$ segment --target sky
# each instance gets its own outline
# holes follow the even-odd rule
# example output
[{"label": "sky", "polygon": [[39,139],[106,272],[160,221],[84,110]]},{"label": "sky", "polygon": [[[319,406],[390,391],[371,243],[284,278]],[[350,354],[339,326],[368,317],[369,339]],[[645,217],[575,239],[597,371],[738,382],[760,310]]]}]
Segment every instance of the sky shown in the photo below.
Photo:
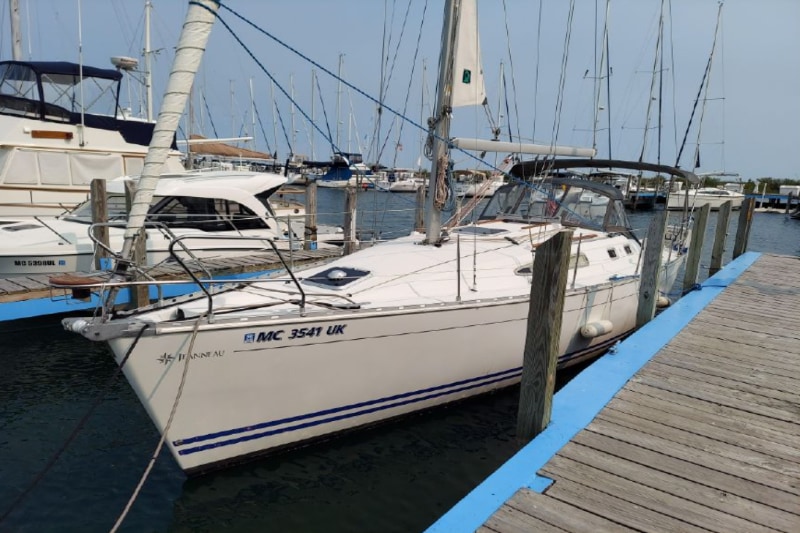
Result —
[{"label": "sky", "polygon": [[[711,0],[610,0],[606,19],[607,0],[477,0],[481,48],[491,118],[501,126],[501,140],[515,139],[597,148],[600,156],[637,160],[644,149],[644,160],[693,169],[699,141],[699,171],[738,174],[744,180],[766,177],[800,179],[800,6],[799,0],[725,0],[719,30],[715,33],[719,2]],[[321,160],[329,159],[334,143],[341,151],[362,152],[367,162],[403,167],[430,166],[421,156],[422,134],[418,126],[427,121],[435,90],[444,0],[226,0],[222,3],[258,28],[254,28],[226,9],[221,9],[195,84],[192,125],[183,122],[178,139],[190,132],[218,138],[253,136],[245,147],[277,153],[281,160],[291,151]],[[142,57],[145,0],[21,0],[24,56],[31,59],[79,61],[79,42],[86,65],[110,67],[110,56]],[[151,47],[154,51],[154,106],[157,111],[188,4],[185,0],[152,0]],[[491,138],[490,121],[482,107],[455,108],[452,136]],[[8,2],[0,2],[0,58],[11,59]],[[133,82],[123,89],[124,100],[136,110],[142,109],[139,85]],[[600,68],[603,30],[607,28],[610,77]],[[464,154],[452,155],[457,167],[475,167],[478,163]],[[662,59],[655,64],[659,20],[663,21]],[[377,101],[387,106],[378,122]],[[351,87],[338,82],[334,75],[339,72]],[[700,88],[711,57],[706,84]],[[319,131],[309,126],[312,115]]]}]

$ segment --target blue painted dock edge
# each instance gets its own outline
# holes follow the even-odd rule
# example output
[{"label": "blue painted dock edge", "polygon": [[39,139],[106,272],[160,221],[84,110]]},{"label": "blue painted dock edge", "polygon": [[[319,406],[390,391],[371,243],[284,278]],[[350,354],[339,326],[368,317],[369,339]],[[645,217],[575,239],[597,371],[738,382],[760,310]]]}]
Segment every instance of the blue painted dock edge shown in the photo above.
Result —
[{"label": "blue painted dock edge", "polygon": [[[98,294],[93,293],[88,300],[77,300],[67,296],[56,297],[52,298],[46,297],[20,301],[0,303],[0,322],[51,315],[65,314],[80,311],[96,309],[103,302]],[[198,291],[197,286],[192,282],[188,281],[184,284],[163,285],[163,298],[170,298]],[[219,281],[244,279],[271,274],[276,270],[267,270],[248,273],[216,277]],[[120,305],[128,303],[130,297],[128,289],[121,289],[116,301]],[[151,286],[149,293],[151,299],[155,300],[158,296],[156,289]]]},{"label": "blue painted dock edge", "polygon": [[749,252],[737,258],[695,290],[682,298],[617,346],[615,352],[604,355],[574,378],[554,396],[551,421],[547,428],[473,490],[427,529],[426,533],[473,532],[486,522],[503,504],[521,488],[527,488],[541,493],[552,481],[536,474],[550,459],[580,431],[587,426],[623,386],[657,353],[718,295],[760,257],[761,253]]}]

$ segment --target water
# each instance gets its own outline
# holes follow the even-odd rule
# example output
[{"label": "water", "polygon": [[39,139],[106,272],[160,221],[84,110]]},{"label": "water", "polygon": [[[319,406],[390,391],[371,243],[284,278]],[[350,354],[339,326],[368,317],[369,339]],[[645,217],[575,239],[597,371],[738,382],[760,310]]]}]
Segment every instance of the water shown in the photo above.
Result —
[{"label": "water", "polygon": [[[521,447],[514,437],[519,388],[510,389],[302,449],[188,480],[174,464],[168,452],[163,452],[120,531],[137,532],[268,531],[293,532],[415,532],[426,528]],[[61,331],[54,317],[4,325],[0,380],[0,517],[66,443],[87,413],[91,414],[52,467],[0,525],[1,532],[99,532],[111,529],[134,489],[158,442],[158,434],[125,380],[117,372],[105,347]],[[783,215],[756,213],[749,241],[749,250],[800,256],[800,221],[785,219]],[[369,192],[359,194],[361,228],[368,216],[383,221],[384,234],[409,230],[415,196],[380,194],[378,208],[374,208]],[[320,213],[341,211],[345,199],[342,191],[320,191]],[[738,216],[733,213],[725,262],[729,262]],[[633,223],[644,234],[650,214],[634,214]],[[711,213],[705,250],[713,243],[716,214]],[[701,276],[706,278],[710,252],[702,260]],[[338,223],[333,215],[327,222]]]}]

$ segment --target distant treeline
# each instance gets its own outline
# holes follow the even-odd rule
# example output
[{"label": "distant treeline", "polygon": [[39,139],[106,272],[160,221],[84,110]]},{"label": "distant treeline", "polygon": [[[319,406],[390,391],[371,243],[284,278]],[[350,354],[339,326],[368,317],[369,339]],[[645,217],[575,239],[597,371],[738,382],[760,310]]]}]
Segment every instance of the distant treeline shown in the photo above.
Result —
[{"label": "distant treeline", "polygon": [[[744,184],[744,193],[762,192],[765,182],[766,184],[766,193],[768,194],[772,193],[777,194],[781,185],[800,185],[800,180],[784,179],[777,179],[769,177],[762,178],[759,178],[755,181],[751,179]],[[707,180],[708,183],[711,180]],[[714,180],[718,182],[720,180]]]}]

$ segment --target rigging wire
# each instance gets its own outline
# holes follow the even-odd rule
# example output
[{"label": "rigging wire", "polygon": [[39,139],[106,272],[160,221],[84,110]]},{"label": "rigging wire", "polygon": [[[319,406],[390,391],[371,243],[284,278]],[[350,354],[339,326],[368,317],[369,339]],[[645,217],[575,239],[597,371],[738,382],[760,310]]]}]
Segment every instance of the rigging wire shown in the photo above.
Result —
[{"label": "rigging wire", "polygon": [[[258,107],[255,107],[255,113],[258,124],[262,134],[268,153],[273,153],[267,135],[259,112]],[[277,154],[277,149],[275,153]]]},{"label": "rigging wire", "polygon": [[[402,116],[406,115],[410,98],[412,83],[416,69],[416,66],[420,48],[420,44],[422,40],[422,34],[424,27],[425,16],[427,12],[428,5],[428,1],[426,0],[423,7],[419,29],[412,62],[411,72],[409,76],[406,96],[403,107]],[[398,133],[398,143],[402,136],[405,120],[401,121]],[[392,167],[396,166],[397,153],[396,149]]]},{"label": "rigging wire", "polygon": [[533,103],[534,115],[532,136],[531,138],[534,143],[536,139],[536,127],[538,112],[537,113],[538,108],[539,76],[541,41],[541,34],[543,14],[542,7],[544,0],[539,0],[537,23],[537,30],[535,60],[535,69],[534,88]]},{"label": "rigging wire", "polygon": [[[177,393],[170,412],[169,416],[158,443],[139,481],[125,507],[112,528],[108,533],[116,533],[122,524],[139,495],[144,484],[148,478],[165,442],[180,401],[186,381],[190,361],[192,358],[193,349],[201,319],[205,316],[205,312],[197,317],[188,348]],[[142,331],[149,326],[145,325]]]},{"label": "rigging wire", "polygon": [[[719,29],[723,2],[719,2],[717,22],[711,49],[699,88],[693,105],[692,110],[676,160],[675,167],[679,167],[682,154],[687,142],[688,135],[691,127],[698,104],[701,99],[701,95],[704,94],[704,87],[707,94],[707,83],[715,51]],[[699,158],[699,141],[695,153],[695,164]],[[701,111],[700,124],[702,124],[702,109]]]},{"label": "rigging wire", "polygon": [[[201,92],[201,95],[205,109],[209,119],[213,134],[215,138],[219,138],[210,110],[206,97],[204,92]],[[190,127],[191,130],[191,124]]]},{"label": "rigging wire", "polygon": [[552,134],[551,146],[557,145],[562,109],[563,109],[564,93],[566,82],[566,78],[569,53],[569,47],[571,40],[571,35],[574,17],[575,4],[575,0],[571,0],[570,3],[567,22],[567,30],[565,34],[563,51],[562,55],[561,72],[559,82],[559,88],[557,96]]},{"label": "rigging wire", "polygon": [[[290,45],[256,24],[225,4],[220,4],[222,8],[261,34],[320,70],[333,79],[338,81],[373,103],[382,105],[383,108],[402,120],[421,130],[433,134],[429,129],[391,107],[380,103],[377,99],[320,64]],[[320,134],[330,140],[330,136],[326,136],[315,122],[311,121],[304,109],[297,103],[275,79],[253,52],[242,40],[226,21],[217,12],[216,17],[236,41],[258,66],[278,87],[287,99],[295,104],[301,113]],[[497,167],[488,163],[470,152],[459,148],[454,149],[463,154],[468,158],[485,165],[489,168],[503,174],[513,181],[524,183],[524,181],[511,175]],[[453,197],[447,202],[447,195],[444,191],[440,200],[449,204],[455,203]],[[449,171],[444,173],[447,178],[444,188],[446,190],[451,180]],[[439,139],[446,142],[446,139]]]},{"label": "rigging wire", "polygon": [[[411,5],[411,0],[409,0],[404,16],[398,41],[394,51],[394,55],[392,61],[385,84],[385,88],[381,88],[383,97],[388,93],[388,89],[396,66],[401,43],[407,26]],[[420,24],[411,71],[402,114],[406,115],[413,77],[416,67],[416,63],[419,50],[427,7],[427,0],[426,1],[423,8],[423,12],[420,20]],[[379,162],[391,134],[391,127],[381,148],[377,155],[376,164]],[[398,139],[402,132],[402,123],[398,135]],[[395,150],[395,163],[397,155]]]},{"label": "rigging wire", "polygon": [[[517,138],[521,138],[519,127],[520,123],[519,114],[515,72],[513,58],[511,51],[511,41],[508,16],[508,12],[506,0],[503,0],[503,7],[505,27],[506,36],[507,52],[509,60],[509,65],[511,72],[511,79],[513,99],[517,134]],[[505,99],[506,107],[506,115],[509,119],[508,126],[509,140],[513,142],[512,132],[507,94]],[[505,83],[505,73],[503,73],[503,81],[505,90],[507,91],[507,87]],[[537,63],[537,73],[538,71],[538,61]],[[535,109],[535,100],[534,102],[534,111]],[[541,8],[541,0],[540,2],[540,10]]]},{"label": "rigging wire", "polygon": [[[338,147],[329,134],[327,137],[324,132],[312,121],[306,112],[255,56],[252,50],[246,46],[237,33],[233,31],[227,21],[217,14],[217,18],[220,22],[243,49],[275,85],[287,99],[297,107],[303,116],[314,128],[319,133],[330,142],[335,152],[341,151],[339,145]],[[274,40],[303,58],[330,76],[374,101],[374,99],[333,73],[328,69],[304,56],[297,51],[273,36],[224,4],[220,4],[220,7],[224,8],[249,25],[261,33]],[[284,127],[284,134],[286,137],[286,132]],[[393,113],[397,114],[393,109]],[[283,122],[281,118],[282,127]]]},{"label": "rigging wire", "polygon": [[[319,96],[325,122],[325,124],[328,134],[326,137],[312,121],[312,127],[315,127],[330,143],[332,147],[334,152],[337,151],[338,148],[334,146],[333,140],[333,134],[331,130],[327,113],[324,100],[322,97],[322,93],[321,88],[319,83],[319,79],[316,75],[314,78],[317,88],[317,92]],[[301,108],[301,113],[305,115]]]}]

